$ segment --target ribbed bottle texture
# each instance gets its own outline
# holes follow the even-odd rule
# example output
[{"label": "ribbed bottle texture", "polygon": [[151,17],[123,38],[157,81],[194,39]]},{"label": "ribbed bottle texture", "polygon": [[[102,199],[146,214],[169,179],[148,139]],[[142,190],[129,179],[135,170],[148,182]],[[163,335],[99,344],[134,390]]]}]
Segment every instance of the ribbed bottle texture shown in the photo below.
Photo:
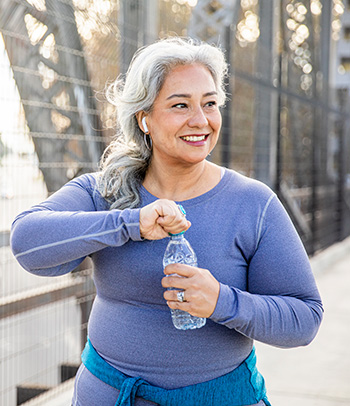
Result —
[{"label": "ribbed bottle texture", "polygon": [[[183,233],[180,234],[170,235],[170,240],[165,251],[163,259],[163,268],[170,264],[177,263],[186,264],[192,266],[197,266],[197,258],[195,253],[190,244],[185,237]],[[182,330],[194,329],[203,327],[206,323],[206,319],[190,315],[188,312],[176,309],[171,309],[171,314],[173,323],[176,328]]]}]

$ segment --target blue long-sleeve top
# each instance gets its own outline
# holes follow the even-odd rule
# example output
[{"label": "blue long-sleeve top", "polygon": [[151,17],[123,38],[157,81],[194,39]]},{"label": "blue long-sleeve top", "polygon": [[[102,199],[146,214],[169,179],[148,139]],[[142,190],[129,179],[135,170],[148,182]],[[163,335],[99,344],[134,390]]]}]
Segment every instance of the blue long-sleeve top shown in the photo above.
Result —
[{"label": "blue long-sleeve top", "polygon": [[[249,355],[254,340],[281,347],[292,347],[306,345],[314,338],[322,319],[322,303],[311,270],[307,255],[291,221],[276,195],[264,184],[226,169],[220,183],[210,191],[198,197],[181,202],[192,225],[186,235],[198,257],[198,266],[209,270],[220,283],[220,292],[216,308],[204,327],[196,330],[180,331],[173,327],[169,310],[163,297],[164,288],[160,285],[163,275],[162,260],[168,239],[151,241],[140,238],[139,209],[109,210],[108,205],[96,189],[96,174],[86,174],[71,181],[42,203],[19,215],[14,221],[11,236],[11,244],[14,255],[26,270],[37,275],[54,276],[70,272],[89,255],[94,265],[93,277],[96,288],[96,297],[90,317],[88,331],[90,339],[97,351],[111,364],[127,375],[138,376],[157,386],[172,388],[194,384],[215,378],[233,370]],[[142,206],[152,203],[157,198],[141,187]]]}]

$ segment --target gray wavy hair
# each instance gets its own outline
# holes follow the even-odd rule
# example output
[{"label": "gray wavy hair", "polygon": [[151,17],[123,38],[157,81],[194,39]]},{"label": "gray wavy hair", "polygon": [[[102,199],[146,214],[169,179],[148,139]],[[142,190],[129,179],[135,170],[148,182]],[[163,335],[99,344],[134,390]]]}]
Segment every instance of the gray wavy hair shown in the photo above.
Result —
[{"label": "gray wavy hair", "polygon": [[125,77],[120,76],[107,90],[107,99],[117,107],[117,136],[104,151],[101,161],[101,171],[98,178],[98,188],[101,194],[110,205],[110,209],[122,209],[139,207],[141,203],[139,191],[152,157],[152,152],[148,150],[144,142],[143,133],[138,124],[136,114],[141,111],[147,113],[151,112],[155,100],[169,72],[176,66],[197,63],[201,64],[209,70],[214,80],[218,94],[218,104],[223,105],[226,98],[224,87],[224,80],[227,73],[227,66],[222,49],[205,43],[176,37],[162,40],[140,49],[135,53]]}]

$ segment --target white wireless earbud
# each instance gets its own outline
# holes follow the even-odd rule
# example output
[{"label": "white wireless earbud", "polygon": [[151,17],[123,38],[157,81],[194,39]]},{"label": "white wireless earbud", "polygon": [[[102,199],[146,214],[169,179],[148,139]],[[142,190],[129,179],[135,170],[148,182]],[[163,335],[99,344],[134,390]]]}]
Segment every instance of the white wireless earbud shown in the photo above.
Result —
[{"label": "white wireless earbud", "polygon": [[148,133],[149,132],[146,122],[146,117],[143,117],[141,121],[142,123],[143,128],[145,133]]}]

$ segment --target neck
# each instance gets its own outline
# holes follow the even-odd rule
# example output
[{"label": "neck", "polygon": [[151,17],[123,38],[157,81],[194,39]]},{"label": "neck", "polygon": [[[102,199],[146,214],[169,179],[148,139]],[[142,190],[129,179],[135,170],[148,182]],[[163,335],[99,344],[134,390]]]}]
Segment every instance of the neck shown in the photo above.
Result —
[{"label": "neck", "polygon": [[220,168],[213,164],[205,160],[197,164],[186,167],[177,167],[175,168],[170,166],[160,167],[156,164],[151,162],[150,166],[146,174],[143,185],[150,193],[157,197],[171,200],[180,201],[190,199],[200,195],[206,192],[216,185],[220,179]]}]

